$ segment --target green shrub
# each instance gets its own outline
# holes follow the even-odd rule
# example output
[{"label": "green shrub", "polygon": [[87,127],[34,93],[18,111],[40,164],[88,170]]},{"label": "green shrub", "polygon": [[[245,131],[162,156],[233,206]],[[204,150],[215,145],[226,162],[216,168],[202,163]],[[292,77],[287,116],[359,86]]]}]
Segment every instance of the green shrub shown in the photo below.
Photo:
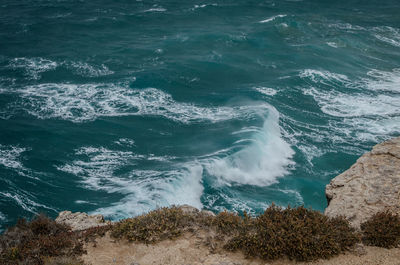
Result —
[{"label": "green shrub", "polygon": [[367,221],[361,224],[361,229],[363,233],[362,239],[364,244],[374,246],[389,248],[397,247],[400,243],[400,216],[396,215],[389,212],[379,212],[374,215]]},{"label": "green shrub", "polygon": [[44,259],[47,257],[54,257],[68,255],[70,256],[79,255],[83,252],[82,245],[74,235],[70,231],[69,227],[59,224],[43,215],[39,215],[30,222],[28,222],[24,219],[20,219],[15,226],[7,230],[4,234],[0,236],[0,264],[18,264],[22,262],[25,264],[33,264],[37,265],[44,264]]},{"label": "green shrub", "polygon": [[150,212],[144,215],[123,220],[114,225],[112,229],[111,236],[118,238],[125,238],[131,241],[137,241],[147,243],[154,243],[166,239],[172,239],[177,237],[182,234],[184,228],[189,226],[193,219],[191,215],[183,213],[181,209],[177,207],[172,207],[170,208],[161,208]]},{"label": "green shrub", "polygon": [[230,239],[224,247],[229,250],[241,250],[249,257],[258,257],[267,260],[272,260],[285,257],[299,261],[305,261],[314,260],[320,258],[328,258],[338,254],[348,249],[359,241],[359,237],[344,218],[335,218],[331,219],[316,211],[309,210],[303,207],[283,209],[272,205],[263,214],[248,222],[246,226],[240,230],[238,235]]}]

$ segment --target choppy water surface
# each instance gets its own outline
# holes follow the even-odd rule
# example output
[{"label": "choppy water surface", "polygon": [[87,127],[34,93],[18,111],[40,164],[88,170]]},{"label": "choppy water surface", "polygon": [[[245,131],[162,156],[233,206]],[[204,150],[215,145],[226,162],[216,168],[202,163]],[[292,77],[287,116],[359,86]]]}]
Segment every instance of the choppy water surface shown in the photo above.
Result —
[{"label": "choppy water surface", "polygon": [[326,204],[323,187],[335,176],[349,167],[362,154],[378,142],[400,134],[400,3],[396,1],[169,1],[43,1],[2,1],[0,7],[0,230],[19,218],[43,211],[54,217],[59,210],[85,211],[104,214],[112,220],[134,215],[162,206],[185,203],[215,211],[228,210],[259,212],[273,202],[279,205],[302,205],[323,211]]}]

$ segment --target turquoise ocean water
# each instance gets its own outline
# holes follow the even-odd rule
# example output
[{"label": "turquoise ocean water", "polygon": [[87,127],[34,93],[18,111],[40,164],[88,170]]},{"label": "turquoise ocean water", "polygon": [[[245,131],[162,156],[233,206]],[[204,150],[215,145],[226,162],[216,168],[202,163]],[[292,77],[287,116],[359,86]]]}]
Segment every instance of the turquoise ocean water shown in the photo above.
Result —
[{"label": "turquoise ocean water", "polygon": [[282,1],[221,0],[199,1],[150,1],[0,0],[0,230],[14,223],[18,217],[29,217],[42,211],[54,217],[61,210],[84,211],[104,214],[107,218],[117,219],[134,215],[162,206],[185,203],[217,212],[225,209],[240,211],[260,212],[273,202],[279,205],[303,205],[322,211],[326,206],[324,188],[331,178],[344,171],[376,143],[400,134],[400,2],[396,0],[378,1]]}]

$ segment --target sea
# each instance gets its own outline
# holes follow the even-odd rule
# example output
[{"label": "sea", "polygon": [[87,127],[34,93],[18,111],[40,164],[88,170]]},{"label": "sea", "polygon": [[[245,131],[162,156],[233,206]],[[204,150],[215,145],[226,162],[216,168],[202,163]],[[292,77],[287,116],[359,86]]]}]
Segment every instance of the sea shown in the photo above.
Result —
[{"label": "sea", "polygon": [[0,0],[0,230],[4,231],[21,217],[30,218],[41,212],[55,218],[59,211],[67,210],[101,214],[113,220],[134,216],[164,206],[187,204],[216,212],[225,210],[258,214],[273,203],[282,207],[302,205],[322,212],[327,205],[324,190],[331,179],[346,170],[364,153],[377,143],[400,135],[400,0],[363,1],[357,0],[144,0]]}]

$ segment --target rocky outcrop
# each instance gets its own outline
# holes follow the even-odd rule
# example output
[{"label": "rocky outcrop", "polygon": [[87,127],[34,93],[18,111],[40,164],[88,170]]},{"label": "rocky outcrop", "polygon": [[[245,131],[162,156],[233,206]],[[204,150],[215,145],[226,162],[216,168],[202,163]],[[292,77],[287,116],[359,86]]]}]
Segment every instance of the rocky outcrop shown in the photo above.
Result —
[{"label": "rocky outcrop", "polygon": [[388,210],[394,213],[400,214],[400,137],[375,145],[371,151],[361,156],[351,168],[334,178],[326,187],[326,195],[328,202],[328,206],[325,211],[325,214],[332,217],[334,216],[343,215],[348,218],[351,224],[356,227],[359,227],[361,223],[365,221],[374,214],[380,211]]},{"label": "rocky outcrop", "polygon": [[97,215],[89,215],[86,213],[77,212],[73,213],[70,211],[62,211],[64,212],[60,212],[58,217],[56,218],[56,222],[64,224],[69,225],[73,231],[84,230],[93,227],[102,226],[106,225],[110,223],[105,221],[103,216],[99,214]]}]

